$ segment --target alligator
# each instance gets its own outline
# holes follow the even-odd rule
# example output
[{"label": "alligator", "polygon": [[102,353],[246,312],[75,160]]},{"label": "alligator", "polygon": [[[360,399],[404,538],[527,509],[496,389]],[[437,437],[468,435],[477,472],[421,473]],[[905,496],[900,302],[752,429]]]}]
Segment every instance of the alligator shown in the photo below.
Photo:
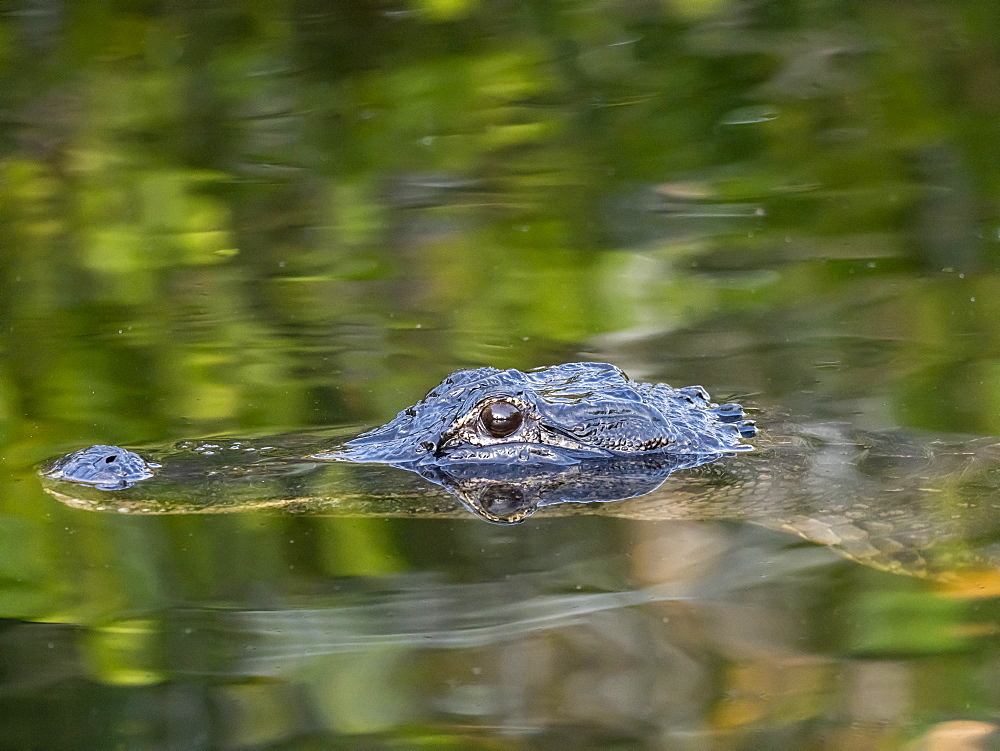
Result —
[{"label": "alligator", "polygon": [[[453,373],[415,405],[400,412],[393,420],[338,446],[312,453],[312,459],[387,464],[417,469],[461,464],[532,465],[571,465],[586,461],[656,455],[711,457],[753,449],[740,439],[756,435],[756,427],[738,404],[716,405],[700,385],[674,389],[668,385],[634,382],[618,368],[607,363],[581,362],[535,369],[526,373],[515,369],[501,370],[487,367]],[[91,485],[102,490],[122,490],[153,476],[160,466],[118,446],[98,445],[72,453],[53,462],[42,470],[50,478]]]},{"label": "alligator", "polygon": [[267,507],[310,513],[407,517],[456,517],[472,513],[496,524],[522,523],[528,516],[591,513],[641,520],[736,519],[799,535],[867,565],[901,573],[939,578],[963,569],[1000,569],[1000,444],[994,438],[861,432],[841,424],[788,420],[775,416],[761,435],[738,404],[714,405],[702,388],[636,383],[610,364],[577,363],[527,372],[486,368],[458,372],[385,425],[360,434],[343,430],[249,440],[217,438],[134,452],[112,446],[93,446],[43,466],[41,473],[46,491],[69,506],[122,513],[213,513]]}]

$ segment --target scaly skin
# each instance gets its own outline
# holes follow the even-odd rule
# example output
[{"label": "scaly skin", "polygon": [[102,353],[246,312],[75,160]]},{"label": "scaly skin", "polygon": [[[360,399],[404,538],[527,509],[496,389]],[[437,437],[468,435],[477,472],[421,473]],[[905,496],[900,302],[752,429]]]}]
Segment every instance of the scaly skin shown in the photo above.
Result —
[{"label": "scaly skin", "polygon": [[[361,462],[382,462],[413,465],[482,462],[501,464],[571,464],[584,459],[601,459],[664,452],[676,455],[715,455],[752,449],[740,440],[755,435],[756,429],[738,404],[715,405],[699,385],[677,389],[664,384],[649,384],[632,381],[617,367],[604,363],[582,362],[541,368],[527,372],[483,368],[455,372],[414,406],[400,412],[392,421],[320,457]],[[516,417],[516,425],[510,433],[491,432],[486,413],[498,404]]]}]

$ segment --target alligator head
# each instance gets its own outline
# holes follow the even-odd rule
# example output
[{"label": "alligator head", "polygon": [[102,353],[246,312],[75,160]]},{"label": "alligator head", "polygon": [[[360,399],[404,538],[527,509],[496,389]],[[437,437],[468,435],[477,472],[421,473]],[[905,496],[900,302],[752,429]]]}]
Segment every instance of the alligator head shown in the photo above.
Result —
[{"label": "alligator head", "polygon": [[754,435],[757,430],[738,404],[715,405],[699,385],[676,389],[666,385],[635,382],[611,364],[584,362],[542,368],[526,372],[491,368],[457,371],[415,405],[402,411],[390,422],[315,458],[411,465],[490,462],[497,463],[572,464],[581,460],[640,455],[658,452],[682,455],[715,455],[752,449],[740,440]]},{"label": "alligator head", "polygon": [[[483,368],[454,372],[422,400],[382,426],[329,449],[310,454],[307,459],[395,464],[418,472],[430,466],[450,468],[442,477],[462,477],[459,465],[505,465],[563,467],[586,461],[667,455],[698,458],[696,464],[722,455],[752,449],[741,441],[757,432],[738,404],[715,405],[698,385],[677,389],[664,384],[636,383],[611,364],[583,362],[547,367],[527,372]],[[161,466],[117,446],[97,445],[68,455],[42,466],[42,474],[50,479],[86,484],[102,490],[122,490],[153,476]],[[239,460],[256,464],[293,459],[301,463],[303,454],[287,457],[256,454],[254,459],[241,450]],[[440,479],[439,483],[449,488],[453,483]]]}]

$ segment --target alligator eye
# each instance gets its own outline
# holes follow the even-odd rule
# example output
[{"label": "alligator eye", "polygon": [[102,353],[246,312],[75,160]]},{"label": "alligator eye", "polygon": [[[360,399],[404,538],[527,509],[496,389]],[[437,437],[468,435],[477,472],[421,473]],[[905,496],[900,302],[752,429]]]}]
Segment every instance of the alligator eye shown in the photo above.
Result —
[{"label": "alligator eye", "polygon": [[521,426],[523,419],[521,412],[517,407],[509,402],[494,402],[483,407],[480,417],[484,426],[493,437],[500,438],[506,437],[512,434]]}]

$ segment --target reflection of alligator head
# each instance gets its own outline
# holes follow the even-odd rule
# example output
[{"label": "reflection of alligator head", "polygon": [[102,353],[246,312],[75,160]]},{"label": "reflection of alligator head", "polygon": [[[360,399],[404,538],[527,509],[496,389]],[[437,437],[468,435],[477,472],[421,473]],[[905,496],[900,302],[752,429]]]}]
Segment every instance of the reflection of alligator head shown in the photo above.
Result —
[{"label": "reflection of alligator head", "polygon": [[620,369],[605,363],[573,363],[527,371],[484,368],[456,372],[415,405],[399,413],[392,421],[318,457],[364,462],[407,464],[495,463],[500,464],[571,464],[580,460],[661,453],[714,455],[751,449],[739,439],[756,434],[752,421],[745,420],[742,408],[737,404],[714,405],[702,387],[675,388],[632,381]]},{"label": "reflection of alligator head", "polygon": [[461,464],[431,465],[415,468],[421,476],[443,487],[460,499],[469,510],[487,521],[504,524],[520,523],[539,507],[564,503],[608,502],[638,497],[656,490],[670,474],[678,470],[696,467],[715,460],[719,455],[680,455],[658,452],[639,457],[619,457],[585,460],[569,466],[467,463]]}]

